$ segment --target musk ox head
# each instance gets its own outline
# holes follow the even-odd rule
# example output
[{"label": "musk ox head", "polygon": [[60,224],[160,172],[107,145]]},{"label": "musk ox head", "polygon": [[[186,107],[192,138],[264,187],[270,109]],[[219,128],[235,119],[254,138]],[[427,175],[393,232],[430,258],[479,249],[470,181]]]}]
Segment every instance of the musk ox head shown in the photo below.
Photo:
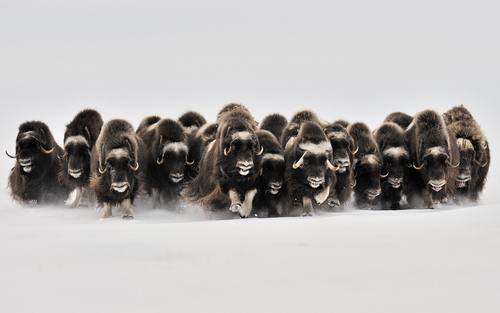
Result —
[{"label": "musk ox head", "polygon": [[260,174],[261,185],[264,190],[263,192],[275,195],[281,191],[283,185],[285,168],[285,162],[282,150],[279,143],[276,138],[271,132],[265,130],[261,130],[257,132],[257,134],[260,144],[264,152],[262,156]]},{"label": "musk ox head", "polygon": [[154,137],[156,142],[152,142],[157,167],[161,173],[167,177],[172,182],[176,184],[181,182],[184,178],[185,169],[186,165],[192,165],[194,161],[188,161],[188,148],[185,133],[180,123],[170,119],[162,119],[156,126],[156,133]]},{"label": "musk ox head", "polygon": [[355,168],[355,176],[356,184],[354,187],[357,204],[363,207],[364,205],[364,201],[373,201],[381,194],[380,180],[381,176],[382,160],[378,154],[367,154],[360,157],[357,161]]},{"label": "musk ox head", "polygon": [[337,173],[345,173],[352,167],[353,163],[353,156],[358,152],[353,140],[345,128],[341,124],[335,123],[329,125],[325,127],[325,133],[329,140],[332,147],[333,159],[332,163],[335,167],[339,167]]},{"label": "musk ox head", "polygon": [[294,141],[291,147],[288,148],[286,154],[288,160],[294,159],[291,172],[293,179],[302,185],[314,189],[321,187],[328,188],[332,180],[333,173],[339,169],[331,164],[332,152],[332,148],[323,131],[317,123],[311,122],[306,122],[302,125],[297,137]]},{"label": "musk ox head", "polygon": [[403,128],[397,124],[392,122],[386,122],[374,131],[374,137],[379,147],[382,157],[383,163],[381,172],[382,174],[382,183],[387,185],[392,188],[397,189],[402,187],[404,178],[407,174],[408,168],[411,167],[410,162],[410,155],[405,143],[405,134]]},{"label": "musk ox head", "polygon": [[223,154],[219,159],[219,165],[223,172],[230,177],[238,179],[255,178],[260,169],[260,159],[263,149],[260,145],[254,129],[246,120],[239,118],[232,118],[221,123],[220,128],[217,134],[217,140],[220,146],[219,148]]},{"label": "musk ox head", "polygon": [[[460,155],[460,164],[458,168],[458,173],[456,183],[456,187],[459,188],[468,189],[472,179],[477,177],[479,168],[484,168],[489,164],[489,160],[487,158],[487,153],[482,151],[487,149],[487,144],[484,140],[482,143],[479,143],[480,147],[474,147],[473,143],[469,140],[464,138],[457,138],[457,144]],[[479,157],[480,153],[476,153],[476,149],[483,153]]]},{"label": "musk ox head", "polygon": [[449,168],[455,168],[459,166],[459,164],[454,165],[450,161],[451,157],[448,153],[446,148],[438,146],[436,147],[432,147],[425,150],[421,159],[421,163],[418,165],[413,164],[414,168],[420,171],[423,180],[432,191],[437,192],[441,191],[446,185],[449,175]]},{"label": "musk ox head", "polygon": [[20,175],[26,175],[32,177],[37,177],[43,174],[48,166],[55,161],[56,153],[60,152],[60,147],[56,144],[52,135],[47,125],[42,122],[36,121],[32,121],[21,124],[16,140],[16,155],[11,155],[6,151],[7,155],[12,158],[16,158]]},{"label": "musk ox head", "polygon": [[97,156],[95,160],[97,164],[98,177],[104,180],[106,185],[112,193],[126,195],[130,194],[134,188],[134,178],[135,172],[139,169],[138,156],[138,143],[132,125],[124,120],[115,119],[108,122],[104,125],[103,130],[96,143]]}]

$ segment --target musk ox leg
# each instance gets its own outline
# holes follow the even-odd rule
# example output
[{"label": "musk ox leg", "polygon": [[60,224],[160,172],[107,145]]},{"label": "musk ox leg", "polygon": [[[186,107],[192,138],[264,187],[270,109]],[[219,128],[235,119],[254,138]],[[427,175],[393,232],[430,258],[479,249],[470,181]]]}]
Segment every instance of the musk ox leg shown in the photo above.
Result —
[{"label": "musk ox leg", "polygon": [[242,207],[239,213],[242,218],[245,218],[249,216],[252,210],[252,206],[253,200],[257,192],[257,189],[250,189],[245,195],[245,199],[242,205]]},{"label": "musk ox leg", "polygon": [[100,217],[103,218],[111,217],[112,215],[112,205],[109,203],[104,203],[103,207],[103,211]]},{"label": "musk ox leg", "polygon": [[131,213],[131,206],[132,204],[131,199],[124,199],[120,204],[121,210],[122,208],[122,218],[125,219],[132,219],[134,218]]},{"label": "musk ox leg", "polygon": [[229,209],[232,212],[236,213],[241,211],[242,207],[242,206],[239,193],[233,189],[232,189],[230,190],[229,190],[228,194],[231,201],[231,205]]},{"label": "musk ox leg", "polygon": [[77,187],[76,190],[76,195],[74,201],[71,203],[70,208],[76,208],[80,202],[82,197],[82,189],[81,187]]},{"label": "musk ox leg", "polygon": [[158,208],[161,204],[161,199],[159,191],[155,188],[152,188],[150,198],[150,205],[152,209],[154,209]]},{"label": "musk ox leg", "polygon": [[308,197],[303,197],[302,200],[303,211],[302,212],[302,216],[313,216],[314,214],[314,210],[312,202],[312,199]]},{"label": "musk ox leg", "polygon": [[434,203],[433,198],[431,192],[430,192],[426,189],[424,189],[422,193],[424,200],[424,208],[429,209],[434,209]]}]

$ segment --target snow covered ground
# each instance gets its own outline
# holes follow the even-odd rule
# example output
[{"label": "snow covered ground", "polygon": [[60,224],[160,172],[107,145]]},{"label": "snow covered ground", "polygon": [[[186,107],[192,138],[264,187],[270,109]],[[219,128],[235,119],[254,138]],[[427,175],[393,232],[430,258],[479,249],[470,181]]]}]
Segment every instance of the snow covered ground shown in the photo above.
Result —
[{"label": "snow covered ground", "polygon": [[137,126],[143,117],[153,114],[174,118],[191,109],[201,112],[211,122],[221,107],[231,101],[245,104],[259,121],[268,113],[280,112],[289,118],[295,112],[309,107],[330,122],[338,118],[365,122],[372,128],[377,127],[388,113],[398,110],[411,114],[430,108],[443,112],[463,102],[479,122],[489,140],[493,160],[486,189],[479,205],[471,207],[441,206],[436,209],[378,212],[353,210],[339,213],[320,213],[310,218],[243,219],[207,215],[196,207],[185,208],[182,213],[165,210],[150,210],[138,204],[134,209],[135,220],[125,221],[117,216],[100,221],[98,212],[91,208],[44,207],[24,208],[10,202],[6,182],[13,161],[5,156],[0,169],[0,237],[0,312],[310,312],[497,312],[500,305],[500,202],[496,193],[500,188],[498,121],[500,110],[500,75],[498,23],[500,4],[487,1],[388,1],[380,3],[365,1],[334,2],[316,1],[187,1],[183,2],[129,1],[27,1],[0,3],[0,102],[2,106],[0,148],[13,154],[17,127],[26,120],[41,120],[47,123],[61,145],[65,126],[79,110],[89,107],[100,111],[104,119],[125,118]]}]

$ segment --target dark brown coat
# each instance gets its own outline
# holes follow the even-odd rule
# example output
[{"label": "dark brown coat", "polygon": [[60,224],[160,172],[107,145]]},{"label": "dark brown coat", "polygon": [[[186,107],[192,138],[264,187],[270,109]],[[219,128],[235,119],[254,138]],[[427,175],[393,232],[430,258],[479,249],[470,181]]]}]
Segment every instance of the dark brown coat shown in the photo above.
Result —
[{"label": "dark brown coat", "polygon": [[405,133],[405,141],[410,153],[410,160],[413,166],[409,173],[408,187],[406,192],[410,207],[416,207],[420,206],[419,200],[423,199],[423,207],[432,209],[436,203],[448,201],[453,196],[455,188],[455,184],[460,157],[454,133],[448,130],[441,115],[432,110],[425,110],[415,115],[414,120]]},{"label": "dark brown coat", "polygon": [[63,155],[63,149],[56,143],[50,130],[45,123],[38,121],[30,121],[24,123],[19,126],[19,131],[16,138],[16,154],[13,156],[6,154],[12,158],[16,158],[16,162],[10,173],[8,181],[8,185],[13,200],[23,205],[34,204],[42,205],[59,204],[63,204],[68,197],[70,192],[69,188],[59,182],[58,175],[61,169],[61,162],[58,156]]}]

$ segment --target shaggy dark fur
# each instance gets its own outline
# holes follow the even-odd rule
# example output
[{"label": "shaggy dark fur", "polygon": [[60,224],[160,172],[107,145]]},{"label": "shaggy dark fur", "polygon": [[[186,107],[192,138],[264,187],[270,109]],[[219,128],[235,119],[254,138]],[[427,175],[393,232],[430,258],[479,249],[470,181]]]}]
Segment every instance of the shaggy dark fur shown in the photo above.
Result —
[{"label": "shaggy dark fur", "polygon": [[384,123],[386,123],[390,122],[398,124],[403,130],[406,130],[413,120],[413,117],[405,113],[401,112],[394,112],[390,114],[385,118]]},{"label": "shaggy dark fur", "polygon": [[182,125],[184,129],[185,133],[187,137],[188,149],[188,161],[190,162],[194,161],[194,163],[186,168],[186,181],[190,180],[196,176],[198,172],[199,164],[201,157],[202,136],[196,136],[200,128],[204,127],[207,123],[204,117],[200,113],[193,111],[188,111],[179,117],[179,121]]},{"label": "shaggy dark fur", "polygon": [[380,192],[381,194],[380,179],[382,162],[382,158],[376,142],[368,126],[360,122],[349,125],[348,130],[358,150],[355,156],[355,160],[354,173],[355,177],[354,196],[355,206],[361,209],[380,209]]},{"label": "shaggy dark fur", "polygon": [[336,184],[332,188],[329,199],[325,203],[330,207],[334,207],[338,206],[343,210],[349,202],[351,198],[353,187],[354,178],[353,174],[354,158],[357,149],[352,138],[342,124],[336,122],[325,127],[324,131],[332,146],[333,164],[334,166],[339,168],[336,173]]},{"label": "shaggy dark fur", "polygon": [[8,185],[13,200],[23,205],[34,204],[44,205],[55,204],[62,204],[68,197],[70,189],[64,185],[60,184],[58,178],[58,174],[61,168],[61,162],[57,155],[63,155],[63,149],[57,145],[49,128],[45,123],[38,121],[30,121],[24,123],[19,126],[19,131],[16,138],[16,155],[11,157],[16,159],[16,164],[12,169],[9,176]]},{"label": "shaggy dark fur", "polygon": [[409,167],[410,166],[409,152],[405,143],[405,132],[398,124],[390,122],[386,122],[374,131],[374,137],[377,143],[383,159],[381,182],[381,195],[380,197],[382,209],[400,209],[401,201],[404,189],[407,184]]},{"label": "shaggy dark fur", "polygon": [[447,112],[443,114],[445,123],[449,123],[448,128],[456,134],[458,148],[460,155],[460,165],[458,168],[458,172],[454,197],[455,202],[459,204],[475,203],[479,201],[480,195],[484,187],[489,169],[491,159],[488,141],[481,129],[479,124],[474,120],[471,113],[462,105],[453,108]]},{"label": "shaggy dark fur", "polygon": [[302,124],[306,122],[313,122],[319,125],[320,121],[317,115],[313,111],[309,110],[303,110],[294,114],[287,126],[283,129],[281,139],[280,138],[281,145],[284,150],[287,148],[287,145],[291,145],[296,136],[297,137]]},{"label": "shaggy dark fur", "polygon": [[257,135],[260,145],[264,148],[262,158],[261,168],[259,178],[258,203],[256,206],[260,208],[267,208],[269,218],[279,216],[279,209],[283,210],[283,206],[285,205],[285,200],[288,195],[284,183],[285,162],[282,149],[276,137],[270,132],[266,130],[257,130]]},{"label": "shaggy dark fur", "polygon": [[146,157],[147,149],[142,140],[136,135],[132,125],[127,121],[119,119],[114,119],[105,123],[91,155],[91,173],[90,188],[95,193],[98,205],[103,208],[102,218],[108,217],[112,215],[112,207],[116,206],[123,210],[122,218],[133,218],[130,209],[135,197],[139,194],[144,174],[147,170],[147,159]]},{"label": "shaggy dark fur", "polygon": [[80,206],[88,206],[91,200],[91,196],[89,188],[90,172],[90,155],[100,133],[103,123],[101,115],[95,110],[89,109],[85,109],[77,114],[71,122],[66,126],[66,130],[64,134],[64,154],[61,158],[62,162],[62,166],[59,175],[59,181],[72,190],[76,189],[77,193],[74,202],[69,206],[73,207]]},{"label": "shaggy dark fur", "polygon": [[409,172],[408,186],[407,191],[407,197],[410,207],[419,206],[418,200],[422,198],[424,207],[432,209],[436,203],[448,201],[454,194],[457,171],[460,156],[457,145],[455,135],[452,131],[448,131],[443,119],[436,111],[430,110],[426,110],[419,113],[414,117],[414,121],[407,130],[405,136],[405,141],[410,153],[410,160],[413,165]]},{"label": "shaggy dark fur", "polygon": [[144,142],[147,148],[147,170],[145,180],[145,190],[150,195],[151,201],[151,205],[154,209],[162,205],[179,199],[181,186],[186,176],[187,169],[189,168],[188,162],[188,148],[186,134],[181,124],[175,120],[169,119],[161,119],[160,121],[144,129],[137,134]]},{"label": "shaggy dark fur", "polygon": [[153,115],[155,116],[149,116],[143,119],[138,127],[136,131],[136,133],[138,133],[161,120],[161,117],[159,116]]},{"label": "shaggy dark fur", "polygon": [[291,204],[286,206],[287,211],[292,203],[302,207],[302,216],[313,215],[316,207],[321,204],[328,198],[331,187],[335,184],[335,173],[333,169],[332,161],[332,152],[331,145],[322,128],[319,124],[311,121],[305,121],[301,125],[298,135],[288,147],[285,151],[285,180],[288,193]]},{"label": "shaggy dark fur", "polygon": [[209,211],[218,211],[227,209],[238,214],[242,217],[248,217],[251,213],[253,199],[257,192],[257,178],[260,171],[261,155],[261,150],[256,134],[256,122],[246,108],[240,105],[235,105],[221,112],[217,121],[217,130],[215,139],[209,143],[204,150],[200,163],[200,169],[198,175],[189,183],[183,193],[184,198],[189,202],[195,202],[200,204]]},{"label": "shaggy dark fur", "polygon": [[270,132],[275,136],[278,141],[279,142],[283,133],[283,131],[286,127],[288,124],[287,118],[278,113],[274,113],[274,114],[267,115],[262,121],[260,125],[260,129],[262,130],[266,130]]}]

